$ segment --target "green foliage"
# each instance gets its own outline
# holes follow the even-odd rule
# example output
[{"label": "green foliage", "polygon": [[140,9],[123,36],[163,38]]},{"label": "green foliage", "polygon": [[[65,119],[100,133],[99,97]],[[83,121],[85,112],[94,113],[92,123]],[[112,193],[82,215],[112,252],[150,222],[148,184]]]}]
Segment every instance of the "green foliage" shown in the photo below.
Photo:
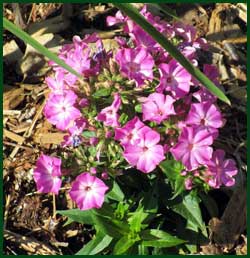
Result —
[{"label": "green foliage", "polygon": [[135,107],[135,111],[139,113],[142,113],[142,104],[137,104]]},{"label": "green foliage", "polygon": [[92,240],[87,243],[83,248],[76,253],[76,255],[94,255],[99,253],[109,246],[113,238],[108,235],[104,234],[103,232],[99,231]]},{"label": "green foliage", "polygon": [[159,206],[158,201],[158,188],[159,186],[157,177],[151,175],[143,179],[149,180],[149,187],[151,184],[152,191],[141,192],[136,201],[132,199],[128,202],[126,202],[125,195],[121,187],[114,180],[111,189],[106,197],[106,201],[100,209],[94,209],[86,211],[81,211],[77,209],[66,211],[57,211],[62,215],[67,216],[70,222],[74,221],[85,224],[91,224],[96,231],[96,234],[90,242],[83,246],[83,247],[76,255],[85,255],[100,254],[106,250],[112,251],[112,254],[116,255],[127,254],[145,254],[161,252],[161,248],[167,248],[179,245],[185,243],[185,241],[161,229],[153,229],[149,226],[154,222],[157,215]]},{"label": "green foliage", "polygon": [[129,248],[133,246],[136,241],[136,240],[132,238],[131,239],[129,235],[126,235],[124,236],[118,240],[114,247],[114,249],[113,254],[116,255],[120,255],[125,253]]},{"label": "green foliage", "polygon": [[181,162],[178,162],[174,160],[169,159],[164,161],[159,165],[164,174],[166,175],[174,191],[174,196],[173,194],[172,199],[179,195],[185,190],[184,185],[184,178],[181,174],[181,172],[184,168],[184,167]]},{"label": "green foliage", "polygon": [[203,235],[207,237],[207,234],[206,227],[203,221],[200,208],[199,205],[199,199],[195,193],[196,192],[190,192],[189,194],[184,196],[181,202],[177,204],[172,207],[173,211],[174,211],[179,214],[184,218],[187,220],[186,228],[190,229],[196,232],[200,231],[198,230],[200,229]]},{"label": "green foliage", "polygon": [[74,221],[83,224],[87,224],[91,225],[93,224],[93,220],[92,218],[93,214],[93,210],[90,210],[82,211],[78,209],[73,209],[69,210],[59,210],[56,212],[64,216],[67,216],[70,221],[72,222]]},{"label": "green foliage", "polygon": [[106,196],[111,199],[115,200],[119,202],[122,202],[124,198],[124,195],[121,189],[118,184],[114,179],[113,182],[112,190],[108,192],[108,194]]},{"label": "green foliage", "polygon": [[92,93],[92,97],[97,98],[98,100],[98,98],[110,96],[111,92],[111,88],[102,88],[98,90],[93,94]]},{"label": "green foliage", "polygon": [[89,138],[96,137],[96,132],[94,131],[84,131],[83,133],[82,131],[82,136],[86,137],[84,138]]},{"label": "green foliage", "polygon": [[185,241],[171,235],[161,230],[153,229],[149,230],[146,230],[141,232],[141,238],[143,239],[142,244],[142,245],[146,246],[157,247],[170,247],[178,245],[184,243]]}]

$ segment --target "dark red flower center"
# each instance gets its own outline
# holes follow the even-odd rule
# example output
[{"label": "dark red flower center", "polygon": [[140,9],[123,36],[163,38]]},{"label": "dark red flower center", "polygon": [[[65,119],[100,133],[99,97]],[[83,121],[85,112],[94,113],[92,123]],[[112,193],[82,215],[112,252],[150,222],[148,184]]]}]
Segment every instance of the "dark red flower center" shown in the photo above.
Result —
[{"label": "dark red flower center", "polygon": [[168,83],[172,83],[172,77],[170,76],[168,76],[166,80],[167,82]]},{"label": "dark red flower center", "polygon": [[202,118],[200,122],[202,124],[200,125],[205,125],[206,120],[203,118]]},{"label": "dark red flower center", "polygon": [[86,191],[90,191],[91,189],[91,187],[90,186],[86,186],[84,190]]},{"label": "dark red flower center", "polygon": [[194,145],[193,144],[189,144],[188,147],[189,150],[191,151],[193,149]]}]

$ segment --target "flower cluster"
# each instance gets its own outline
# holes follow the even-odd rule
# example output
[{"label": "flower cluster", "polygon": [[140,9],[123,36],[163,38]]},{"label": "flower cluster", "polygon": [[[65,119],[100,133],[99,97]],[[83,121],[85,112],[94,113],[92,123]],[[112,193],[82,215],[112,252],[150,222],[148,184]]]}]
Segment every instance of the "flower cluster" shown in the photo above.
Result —
[{"label": "flower cluster", "polygon": [[[164,159],[174,159],[181,162],[185,167],[186,189],[193,188],[192,177],[197,176],[211,187],[218,188],[223,185],[230,186],[234,184],[234,177],[237,173],[235,162],[230,159],[225,159],[223,150],[214,150],[212,145],[225,121],[216,103],[216,98],[175,60],[150,36],[128,17],[118,11],[116,15],[107,17],[107,25],[112,26],[122,23],[124,32],[128,37],[116,37],[117,49],[106,50],[102,41],[97,34],[88,35],[83,39],[77,36],[73,37],[73,43],[65,45],[59,53],[59,57],[83,76],[84,80],[79,79],[54,63],[50,62],[54,72],[54,76],[46,78],[46,82],[51,91],[48,97],[44,110],[44,114],[48,121],[59,129],[67,133],[61,146],[75,157],[77,163],[85,172],[73,171],[72,176],[77,175],[70,191],[70,196],[80,209],[100,208],[104,200],[104,196],[109,187],[101,180],[108,180],[115,179],[116,171],[125,170],[131,166],[144,173],[154,172]],[[206,51],[208,47],[205,39],[197,37],[195,29],[191,26],[180,23],[169,24],[148,12],[146,6],[140,11],[147,20],[165,36],[172,41],[185,57],[191,61],[195,66],[199,66],[198,50]],[[42,155],[38,160],[34,175],[38,190],[42,192],[52,192],[57,194],[61,185],[60,159]],[[215,66],[208,64],[203,64],[203,71],[219,88],[219,75]]]}]

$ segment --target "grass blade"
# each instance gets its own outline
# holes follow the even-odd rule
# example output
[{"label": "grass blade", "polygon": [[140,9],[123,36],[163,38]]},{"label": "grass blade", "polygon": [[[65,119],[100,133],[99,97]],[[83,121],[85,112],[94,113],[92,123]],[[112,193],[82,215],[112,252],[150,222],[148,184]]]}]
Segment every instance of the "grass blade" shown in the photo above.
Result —
[{"label": "grass blade", "polygon": [[230,101],[220,89],[214,85],[214,83],[198,69],[192,65],[190,61],[186,59],[178,49],[169,41],[146,20],[139,12],[135,7],[128,3],[113,3],[115,6],[125,13],[141,27],[145,31],[153,38],[177,61],[191,74],[204,85],[207,89],[221,100],[225,102],[230,105]]},{"label": "grass blade", "polygon": [[28,34],[19,28],[14,24],[3,17],[3,27],[25,42],[25,43],[30,45],[35,49],[45,56],[59,65],[65,69],[79,78],[82,79],[82,77],[78,72],[73,69],[62,60],[55,54],[50,51],[45,47],[42,45]]}]

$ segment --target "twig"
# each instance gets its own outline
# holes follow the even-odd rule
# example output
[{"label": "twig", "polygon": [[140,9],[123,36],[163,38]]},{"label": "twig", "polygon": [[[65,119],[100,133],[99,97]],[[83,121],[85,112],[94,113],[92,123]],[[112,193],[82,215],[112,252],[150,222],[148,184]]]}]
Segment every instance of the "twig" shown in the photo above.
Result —
[{"label": "twig", "polygon": [[53,200],[53,214],[52,218],[56,218],[56,202],[55,193],[52,194]]},{"label": "twig", "polygon": [[32,5],[32,9],[31,9],[27,23],[28,26],[29,24],[31,19],[34,11],[36,10],[36,3],[33,3]]},{"label": "twig", "polygon": [[12,196],[8,195],[7,194],[5,207],[4,218],[4,223],[3,227],[5,230],[6,226],[6,225],[8,217],[8,213],[10,201],[10,197]]},{"label": "twig", "polygon": [[[37,194],[43,194],[43,193],[36,191],[34,192],[32,192],[25,195],[25,196],[29,196]],[[71,189],[71,187],[63,187],[58,190],[60,191],[65,191]]]},{"label": "twig", "polygon": [[23,136],[28,138],[28,136],[29,138],[31,134],[34,127],[42,112],[46,102],[46,99],[44,99],[43,103],[42,103],[37,112],[31,124],[29,129],[25,132]]},{"label": "twig", "polygon": [[17,144],[12,143],[5,141],[3,141],[3,144],[6,145],[12,146],[16,147],[16,146],[22,149],[29,150],[29,151],[33,151],[33,148],[28,147]]},{"label": "twig", "polygon": [[18,115],[22,114],[21,113],[21,111],[19,110],[3,110],[3,115],[13,116]]},{"label": "twig", "polygon": [[21,235],[8,230],[4,230],[4,237],[5,241],[13,244],[16,245],[19,250],[25,250],[28,254],[45,255],[55,255],[59,253],[54,249],[48,245],[31,237],[23,236]]}]

